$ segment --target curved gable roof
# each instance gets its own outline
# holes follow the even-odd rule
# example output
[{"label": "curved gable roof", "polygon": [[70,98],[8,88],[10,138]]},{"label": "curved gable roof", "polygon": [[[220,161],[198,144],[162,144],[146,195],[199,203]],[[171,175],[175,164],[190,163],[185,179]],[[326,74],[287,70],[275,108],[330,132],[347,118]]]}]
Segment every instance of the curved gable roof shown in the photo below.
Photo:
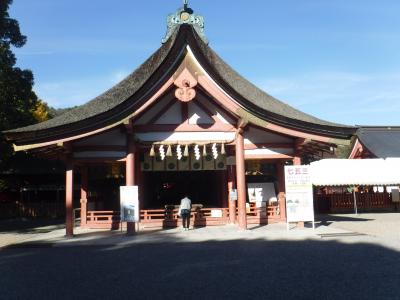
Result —
[{"label": "curved gable roof", "polygon": [[400,127],[362,127],[357,130],[356,134],[362,145],[366,147],[368,150],[370,152],[378,158],[400,157]]},{"label": "curved gable roof", "polygon": [[347,138],[355,132],[354,127],[328,122],[304,113],[276,99],[255,86],[237,73],[216,54],[197,34],[191,25],[182,24],[173,34],[166,43],[161,46],[158,50],[137,69],[122,81],[104,93],[89,102],[53,119],[29,126],[11,130],[5,132],[7,138],[18,144],[37,142],[58,138],[62,136],[73,136],[82,132],[97,129],[111,124],[118,120],[122,120],[135,110],[144,99],[153,93],[171,76],[183,58],[186,50],[186,45],[190,46],[197,59],[215,81],[233,98],[252,113],[266,121],[293,128],[300,128],[306,131],[334,137]]}]

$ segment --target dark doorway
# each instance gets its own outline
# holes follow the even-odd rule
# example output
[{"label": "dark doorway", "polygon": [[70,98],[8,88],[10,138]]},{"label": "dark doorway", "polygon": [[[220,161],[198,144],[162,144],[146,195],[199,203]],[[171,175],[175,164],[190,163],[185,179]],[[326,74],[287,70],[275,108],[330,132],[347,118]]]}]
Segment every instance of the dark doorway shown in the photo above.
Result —
[{"label": "dark doorway", "polygon": [[220,188],[221,180],[220,171],[197,171],[195,172],[151,172],[145,173],[145,195],[144,208],[147,209],[164,208],[165,205],[178,205],[186,192],[191,199],[193,204],[201,204],[205,207],[220,207],[222,203]]},{"label": "dark doorway", "polygon": [[121,175],[123,175],[125,171],[123,167],[119,168],[117,173],[114,171],[111,165],[98,165],[89,167],[88,198],[88,210],[90,211],[94,210],[101,211],[109,211],[113,210],[118,211],[120,208],[120,201],[119,194],[120,186],[125,186],[125,178]]}]

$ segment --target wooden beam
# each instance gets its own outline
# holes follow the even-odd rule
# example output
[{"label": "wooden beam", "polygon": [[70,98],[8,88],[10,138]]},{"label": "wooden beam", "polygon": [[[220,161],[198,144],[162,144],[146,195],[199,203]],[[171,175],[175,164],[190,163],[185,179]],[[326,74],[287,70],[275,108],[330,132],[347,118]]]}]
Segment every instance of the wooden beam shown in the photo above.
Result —
[{"label": "wooden beam", "polygon": [[66,165],[66,180],[65,191],[66,219],[66,236],[68,237],[72,237],[74,232],[73,215],[73,189],[74,191],[73,184],[73,172],[74,168],[73,163],[71,159],[68,159]]},{"label": "wooden beam", "polygon": [[[227,165],[228,179],[228,197],[229,199],[230,194],[235,187],[235,180],[234,178],[235,166],[229,165],[228,167]],[[231,224],[234,224],[236,221],[236,200],[234,200],[228,199],[229,210],[229,220]]]},{"label": "wooden beam", "polygon": [[246,193],[245,170],[244,146],[244,139],[243,132],[240,128],[236,140],[236,147],[235,145],[236,153],[236,175],[237,185],[238,201],[237,199],[238,205],[238,220],[239,228],[243,230],[247,229],[246,201]]},{"label": "wooden beam", "polygon": [[280,148],[289,149],[293,149],[293,144],[291,143],[246,143],[245,146],[245,150],[263,149],[267,148],[268,149],[273,149]]},{"label": "wooden beam", "polygon": [[231,119],[238,120],[238,116],[233,113],[228,109],[225,107],[210,94],[204,89],[200,86],[197,87],[199,101],[212,101],[212,105],[213,105],[221,110],[221,112],[229,116]]},{"label": "wooden beam", "polygon": [[[127,144],[126,169],[126,186],[134,186],[135,184],[135,155],[136,149],[134,140],[132,134],[128,134],[127,137]],[[135,233],[135,223],[131,222],[127,222],[127,234],[131,234]]]},{"label": "wooden beam", "polygon": [[88,183],[88,166],[84,166],[80,168],[81,178],[81,197],[80,201],[81,207],[80,215],[81,221],[81,227],[86,227],[87,223],[87,203]]},{"label": "wooden beam", "polygon": [[161,108],[159,112],[154,115],[146,124],[149,125],[155,124],[157,120],[163,116],[173,105],[177,103],[177,100],[174,98],[173,98],[162,108]]},{"label": "wooden beam", "polygon": [[232,132],[236,131],[235,127],[229,124],[217,123],[219,124],[202,124],[198,125],[192,124],[181,124],[177,125],[173,124],[169,124],[139,125],[135,125],[135,132],[145,133],[148,132],[206,132]]},{"label": "wooden beam", "polygon": [[189,118],[188,107],[188,103],[186,102],[181,102],[181,113],[182,123],[189,124]]},{"label": "wooden beam", "polygon": [[126,150],[126,146],[112,145],[86,145],[84,146],[74,146],[73,149],[74,152],[95,151],[110,151],[125,152]]},{"label": "wooden beam", "polygon": [[288,160],[293,159],[293,156],[282,154],[245,154],[245,160],[249,160],[268,159],[284,159]]}]

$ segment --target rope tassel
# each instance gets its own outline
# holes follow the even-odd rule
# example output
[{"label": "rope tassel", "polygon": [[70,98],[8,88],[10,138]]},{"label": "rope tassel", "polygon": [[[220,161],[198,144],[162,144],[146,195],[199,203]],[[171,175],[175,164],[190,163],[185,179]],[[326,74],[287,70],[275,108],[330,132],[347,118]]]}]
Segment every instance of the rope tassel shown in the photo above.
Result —
[{"label": "rope tassel", "polygon": [[171,157],[172,156],[172,152],[171,145],[169,145],[167,149],[166,156]]},{"label": "rope tassel", "polygon": [[188,146],[186,143],[183,156],[188,157],[189,155],[189,151]]},{"label": "rope tassel", "polygon": [[224,155],[226,154],[225,148],[225,144],[223,142],[221,145],[221,154]]},{"label": "rope tassel", "polygon": [[153,144],[150,150],[149,156],[152,157],[156,156],[155,155],[155,151],[154,146]]}]

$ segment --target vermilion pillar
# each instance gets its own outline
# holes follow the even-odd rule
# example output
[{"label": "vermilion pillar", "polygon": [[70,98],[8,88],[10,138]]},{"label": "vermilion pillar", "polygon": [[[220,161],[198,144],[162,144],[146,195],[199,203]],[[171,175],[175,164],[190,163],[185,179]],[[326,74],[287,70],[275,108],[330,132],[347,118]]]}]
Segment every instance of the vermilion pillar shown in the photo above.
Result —
[{"label": "vermilion pillar", "polygon": [[86,166],[81,168],[81,194],[80,198],[81,208],[80,215],[81,223],[81,227],[86,227],[87,223],[87,202],[88,182],[88,166],[87,168]]},{"label": "vermilion pillar", "polygon": [[68,237],[72,237],[73,235],[73,230],[74,226],[73,221],[73,164],[71,160],[68,160],[66,164],[66,184],[65,189],[66,195],[65,199],[66,203],[66,236]]},{"label": "vermilion pillar", "polygon": [[301,138],[297,138],[295,141],[294,153],[295,153],[294,157],[293,158],[293,165],[301,165],[301,161],[300,152],[301,148],[305,141],[305,139]]},{"label": "vermilion pillar", "polygon": [[[236,221],[236,200],[231,200],[230,197],[228,201],[229,209],[229,220],[231,224],[234,224]],[[228,189],[229,197],[234,187],[234,166],[230,165],[228,167]]]},{"label": "vermilion pillar", "polygon": [[239,228],[245,230],[247,229],[246,202],[246,193],[245,174],[245,170],[244,147],[244,140],[243,131],[240,129],[237,136],[235,149],[236,151],[236,177],[237,181],[238,203],[238,220]]},{"label": "vermilion pillar", "polygon": [[280,213],[280,216],[282,220],[286,220],[286,209],[285,188],[285,183],[284,166],[284,162],[278,162],[276,165],[277,170],[278,190],[278,197]]},{"label": "vermilion pillar", "polygon": [[[128,146],[126,160],[126,186],[134,186],[135,184],[135,147],[134,140],[132,134],[128,134],[127,137],[127,142]],[[127,233],[132,235],[135,231],[135,223],[131,222],[127,222]]]},{"label": "vermilion pillar", "polygon": [[297,156],[294,156],[293,159],[293,165],[301,165],[301,157]]}]

